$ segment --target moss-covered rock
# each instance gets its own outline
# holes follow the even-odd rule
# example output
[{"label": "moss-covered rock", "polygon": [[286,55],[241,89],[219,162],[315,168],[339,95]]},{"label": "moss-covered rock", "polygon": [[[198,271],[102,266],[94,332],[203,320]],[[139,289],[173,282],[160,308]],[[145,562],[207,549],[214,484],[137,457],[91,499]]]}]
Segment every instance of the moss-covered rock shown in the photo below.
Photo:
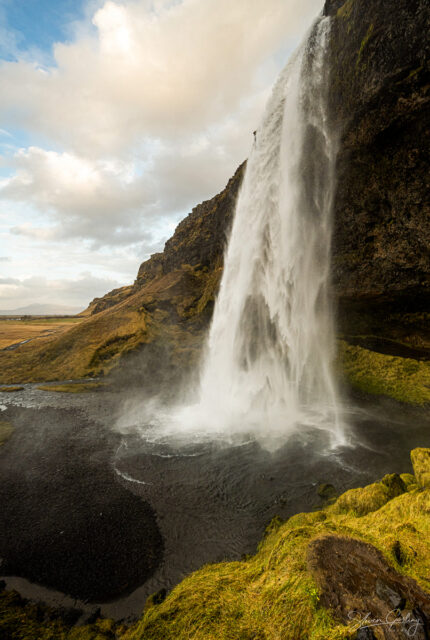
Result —
[{"label": "moss-covered rock", "polygon": [[416,483],[416,479],[414,475],[409,473],[402,473],[404,474],[400,474],[400,477],[404,483],[407,489],[411,484],[415,484]]},{"label": "moss-covered rock", "polygon": [[327,483],[323,483],[318,485],[317,489],[317,493],[320,498],[326,502],[333,502],[337,497],[337,492],[335,488],[332,484]]},{"label": "moss-covered rock", "polygon": [[347,380],[353,387],[370,394],[386,395],[406,403],[420,405],[430,403],[430,362],[422,362],[410,359],[386,355],[366,349],[341,341],[339,351],[339,358],[340,366]]},{"label": "moss-covered rock", "polygon": [[422,488],[430,488],[430,449],[426,448],[416,448],[411,453],[411,459],[418,485]]},{"label": "moss-covered rock", "polygon": [[385,485],[389,490],[393,498],[405,492],[407,487],[405,483],[399,474],[394,473],[392,474],[388,474],[383,477],[381,481],[381,484]]},{"label": "moss-covered rock", "polygon": [[348,491],[338,498],[333,508],[338,513],[350,513],[360,517],[366,515],[379,509],[389,501],[405,492],[407,487],[398,474],[390,474],[385,476],[380,482],[369,485],[363,488],[356,488]]}]

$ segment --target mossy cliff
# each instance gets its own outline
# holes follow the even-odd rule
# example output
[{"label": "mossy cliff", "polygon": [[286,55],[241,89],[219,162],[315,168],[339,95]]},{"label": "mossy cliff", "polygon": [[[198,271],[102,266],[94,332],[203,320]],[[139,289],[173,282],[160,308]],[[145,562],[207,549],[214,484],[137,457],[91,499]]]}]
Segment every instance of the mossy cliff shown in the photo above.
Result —
[{"label": "mossy cliff", "polygon": [[[346,377],[362,390],[391,395],[400,400],[426,402],[427,366],[420,364],[430,358],[430,225],[428,140],[430,109],[429,39],[430,9],[429,0],[327,0],[323,11],[333,17],[327,63],[330,67],[330,112],[333,129],[339,136],[337,187],[334,203],[333,284],[337,300],[340,337],[355,349],[343,349]],[[154,382],[161,370],[183,374],[195,367],[210,319],[222,271],[224,248],[244,170],[243,164],[223,191],[214,198],[197,206],[178,227],[162,253],[156,254],[141,265],[135,283],[93,301],[86,313],[88,317],[77,327],[41,346],[31,342],[12,352],[0,352],[0,383],[71,378],[103,374],[131,358],[130,383]],[[358,367],[373,359],[378,366],[364,371]],[[393,380],[401,372],[401,389]],[[408,394],[415,385],[419,391]]]},{"label": "mossy cliff", "polygon": [[[72,629],[53,612],[22,602],[16,594],[0,593],[0,636],[9,640],[52,639],[100,640],[107,638],[130,640],[349,640],[360,638],[393,640],[411,637],[424,640],[430,631],[430,449],[415,449],[411,455],[414,473],[391,474],[366,487],[353,489],[340,496],[335,502],[315,512],[297,514],[285,522],[276,517],[268,527],[256,554],[241,561],[209,565],[187,577],[169,594],[149,599],[141,619],[129,628],[114,625],[110,620],[96,620],[84,627]],[[391,623],[366,630],[364,620],[368,617]]]}]

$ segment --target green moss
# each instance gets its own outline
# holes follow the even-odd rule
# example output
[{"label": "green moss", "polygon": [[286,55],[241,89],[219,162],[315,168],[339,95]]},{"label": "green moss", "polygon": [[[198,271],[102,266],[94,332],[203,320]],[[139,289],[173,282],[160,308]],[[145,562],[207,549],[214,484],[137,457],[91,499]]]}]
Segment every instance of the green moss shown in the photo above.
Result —
[{"label": "green moss", "polygon": [[16,591],[7,592],[5,591],[0,594],[0,637],[9,640],[112,640],[116,637],[114,621],[99,619],[93,624],[80,627],[68,627],[54,610],[31,603],[21,598]]},{"label": "green moss", "polygon": [[337,11],[337,17],[345,19],[347,19],[351,16],[354,0],[347,0]]},{"label": "green moss", "polygon": [[409,486],[416,485],[416,479],[414,475],[407,473],[403,473],[405,474],[400,474],[400,478],[401,478],[405,485],[407,490],[409,490]]},{"label": "green moss", "polygon": [[411,459],[415,474],[418,485],[423,488],[430,488],[430,449],[418,448],[411,451]]},{"label": "green moss", "polygon": [[430,520],[427,515],[430,504],[430,490],[397,494],[403,487],[403,480],[397,475],[391,474],[375,485],[354,491],[354,510],[338,510],[339,503],[316,513],[298,514],[282,524],[278,523],[267,534],[261,543],[257,554],[241,563],[235,562],[210,565],[194,573],[178,585],[161,604],[148,610],[140,621],[124,634],[124,640],[241,640],[255,638],[270,640],[281,638],[285,640],[339,640],[354,636],[352,628],[339,624],[320,603],[320,594],[307,569],[307,551],[309,543],[316,538],[329,534],[345,535],[374,544],[397,570],[416,579],[425,588],[429,589],[430,561]]},{"label": "green moss", "polygon": [[5,421],[0,421],[0,446],[4,444],[11,436],[14,430],[14,429],[13,425],[9,422]]},{"label": "green moss", "polygon": [[323,483],[317,486],[317,493],[320,498],[326,503],[330,503],[336,500],[337,496],[337,492],[335,488],[332,484],[327,483]]},{"label": "green moss", "polygon": [[338,499],[334,506],[336,513],[349,513],[355,516],[360,517],[378,510],[390,500],[390,493],[387,487],[379,483],[374,483],[363,488],[358,488],[349,490]]},{"label": "green moss", "polygon": [[364,50],[368,43],[372,35],[374,30],[374,26],[373,23],[371,23],[363,40],[362,40],[358,54],[356,65],[358,67],[359,63],[360,65],[361,60]]},{"label": "green moss", "polygon": [[345,376],[351,385],[367,393],[389,396],[402,402],[418,405],[423,405],[430,402],[430,363],[417,361],[412,359],[385,355],[356,346],[341,342],[340,349],[340,358]]}]

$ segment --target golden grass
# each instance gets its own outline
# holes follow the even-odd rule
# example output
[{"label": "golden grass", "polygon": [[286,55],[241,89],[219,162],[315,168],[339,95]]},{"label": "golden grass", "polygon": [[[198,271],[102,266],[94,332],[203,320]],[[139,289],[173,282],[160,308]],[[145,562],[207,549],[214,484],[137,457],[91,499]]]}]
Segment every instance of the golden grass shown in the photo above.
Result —
[{"label": "golden grass", "polygon": [[9,386],[5,387],[1,387],[0,389],[0,393],[5,392],[16,392],[20,391],[24,389],[24,387],[20,386]]},{"label": "golden grass", "polygon": [[38,390],[51,392],[68,393],[86,393],[90,392],[94,390],[106,386],[102,383],[90,382],[88,383],[69,383],[57,385],[42,385],[37,387]]},{"label": "golden grass", "polygon": [[11,318],[0,318],[0,349],[3,349],[14,344],[27,340],[41,339],[43,340],[52,339],[53,336],[57,337],[66,331],[72,326],[81,322],[83,318],[26,318],[22,320]]},{"label": "golden grass", "polygon": [[147,326],[145,315],[132,306],[125,308],[119,305],[113,309],[109,309],[89,318],[79,319],[77,326],[71,326],[60,335],[52,337],[48,340],[30,342],[13,351],[4,351],[0,353],[0,382],[9,383],[29,382],[85,378],[105,373],[117,363],[122,353],[132,350],[145,341],[147,334]]},{"label": "golden grass", "polygon": [[112,307],[87,318],[80,318],[78,326],[73,326],[66,332],[49,340],[31,342],[13,351],[0,351],[0,383],[44,382],[68,379],[77,379],[104,375],[117,365],[123,356],[143,345],[159,339],[161,332],[168,342],[170,335],[175,337],[175,341],[181,348],[188,338],[194,339],[184,321],[195,314],[196,305],[205,287],[207,277],[200,272],[185,267],[150,282],[136,293]]}]

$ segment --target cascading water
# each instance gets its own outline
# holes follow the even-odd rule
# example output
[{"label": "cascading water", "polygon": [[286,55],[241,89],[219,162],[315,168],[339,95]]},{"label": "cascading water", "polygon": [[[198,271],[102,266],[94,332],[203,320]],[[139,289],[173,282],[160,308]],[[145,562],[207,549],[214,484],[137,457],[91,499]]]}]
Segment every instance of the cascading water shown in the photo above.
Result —
[{"label": "cascading water", "polygon": [[155,430],[155,440],[168,435],[176,438],[182,434],[188,442],[190,435],[206,439],[251,434],[271,448],[291,433],[317,427],[327,432],[331,445],[344,443],[344,429],[340,416],[337,388],[332,369],[335,347],[333,316],[330,303],[331,214],[334,189],[334,166],[336,154],[336,138],[330,133],[326,108],[328,80],[325,59],[331,19],[321,17],[314,25],[307,40],[287,65],[275,86],[248,162],[235,213],[220,290],[216,304],[201,374],[198,403],[171,409],[147,405],[139,413]]},{"label": "cascading water", "polygon": [[275,87],[248,163],[234,218],[219,295],[216,304],[201,379],[200,400],[197,406],[186,411],[182,418],[189,421],[197,414],[200,425],[215,431],[258,431],[263,434],[286,434],[301,425],[317,426],[331,432],[335,441],[341,441],[343,431],[339,415],[336,385],[332,370],[334,343],[333,316],[329,302],[331,226],[336,141],[329,130],[326,108],[327,86],[327,69],[324,61],[330,26],[330,18],[320,18],[313,28],[307,41],[284,69]]}]

